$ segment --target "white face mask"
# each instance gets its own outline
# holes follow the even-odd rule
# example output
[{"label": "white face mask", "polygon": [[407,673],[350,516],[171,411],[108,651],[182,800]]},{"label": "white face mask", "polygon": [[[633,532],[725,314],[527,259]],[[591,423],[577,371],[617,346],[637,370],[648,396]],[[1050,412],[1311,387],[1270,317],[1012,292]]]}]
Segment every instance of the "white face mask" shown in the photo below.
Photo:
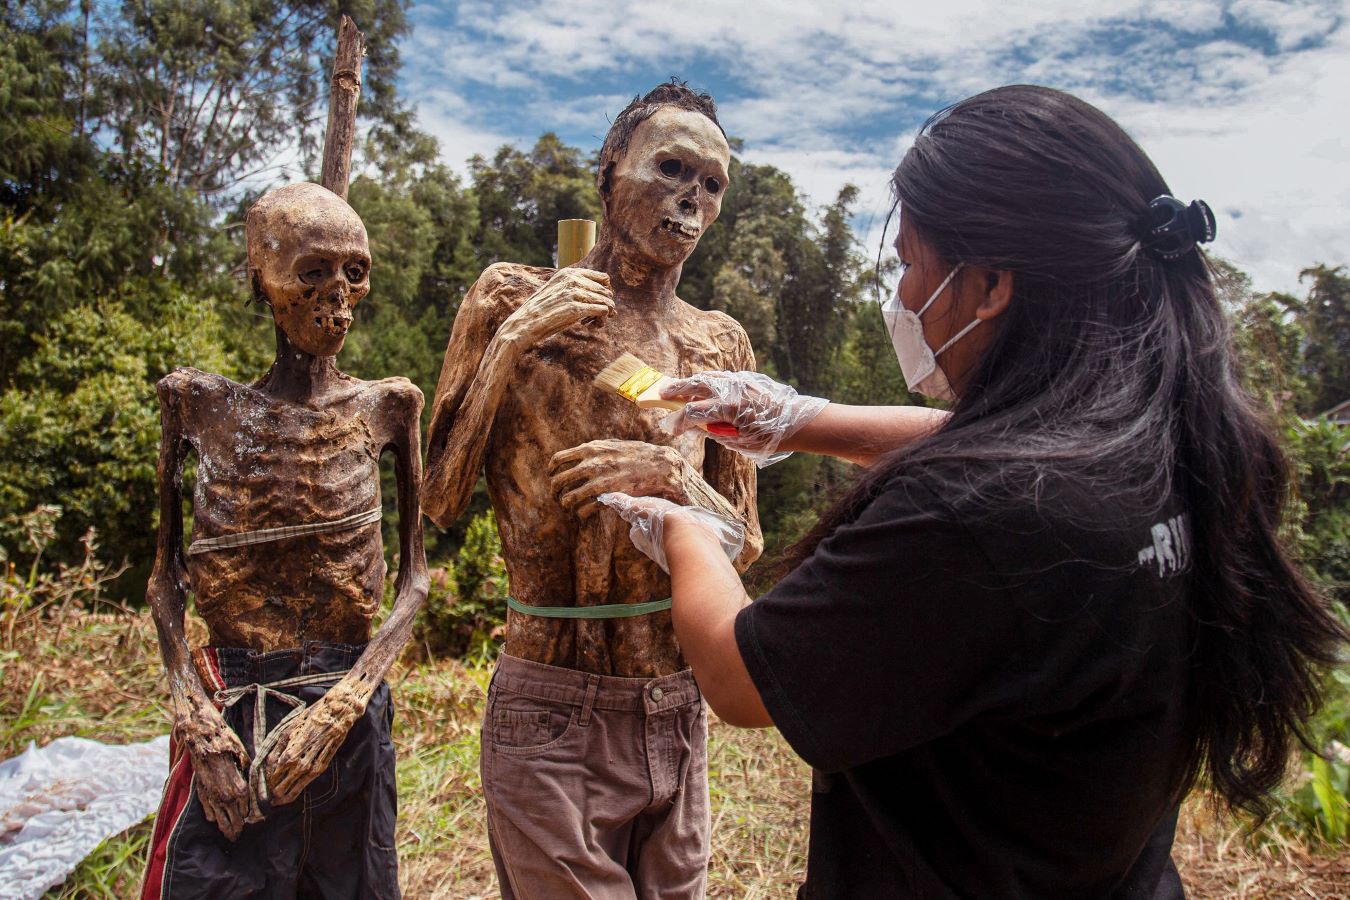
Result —
[{"label": "white face mask", "polygon": [[935,359],[982,322],[977,317],[934,353],[924,337],[921,316],[949,285],[963,264],[958,263],[916,313],[905,308],[899,299],[899,288],[881,307],[883,319],[890,333],[893,347],[909,390],[940,400],[955,400],[955,394],[943,370]]}]

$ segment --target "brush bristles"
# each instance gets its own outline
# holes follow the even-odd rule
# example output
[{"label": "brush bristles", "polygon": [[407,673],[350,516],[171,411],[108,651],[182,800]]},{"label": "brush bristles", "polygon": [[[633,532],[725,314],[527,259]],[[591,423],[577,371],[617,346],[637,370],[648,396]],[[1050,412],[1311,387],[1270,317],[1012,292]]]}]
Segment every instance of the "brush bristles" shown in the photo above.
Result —
[{"label": "brush bristles", "polygon": [[593,380],[595,385],[611,392],[620,393],[624,384],[641,371],[649,367],[640,359],[631,353],[625,353],[605,367]]}]

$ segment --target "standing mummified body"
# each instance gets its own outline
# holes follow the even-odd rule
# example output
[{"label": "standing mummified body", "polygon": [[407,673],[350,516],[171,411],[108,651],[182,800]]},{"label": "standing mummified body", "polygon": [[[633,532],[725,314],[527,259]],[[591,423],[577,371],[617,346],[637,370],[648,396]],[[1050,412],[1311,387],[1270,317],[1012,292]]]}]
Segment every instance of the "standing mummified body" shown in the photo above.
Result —
[{"label": "standing mummified body", "polygon": [[496,513],[514,600],[486,711],[482,760],[491,842],[504,895],[572,897],[701,896],[708,851],[705,712],[665,610],[633,615],[635,605],[670,597],[669,577],[633,547],[618,516],[594,502],[605,491],[639,489],[743,523],[747,540],[735,564],[743,571],[763,548],[756,513],[754,463],[693,433],[672,437],[658,426],[661,415],[594,387],[593,378],[626,350],[669,375],[753,367],[754,357],[744,330],[725,314],[694,309],[675,295],[683,264],[720,211],[731,156],[711,99],[671,82],[634,101],[615,121],[602,149],[597,181],[606,213],[595,248],[575,266],[558,270],[500,263],[485,270],[459,307],[433,406],[424,505],[433,521],[447,526],[464,510],[482,468]]},{"label": "standing mummified body", "polygon": [[[249,210],[245,229],[254,297],[270,306],[276,326],[277,357],[268,373],[250,386],[186,367],[161,379],[160,522],[157,557],[147,592],[168,673],[174,719],[173,764],[156,830],[142,896],[398,896],[393,834],[395,807],[390,697],[383,677],[411,633],[413,618],[428,591],[419,510],[421,392],[403,377],[365,383],[337,371],[334,361],[352,321],[352,310],[369,290],[370,257],[364,225],[344,200],[317,184],[296,184],[269,192]],[[369,635],[386,574],[380,530],[379,458],[387,449],[394,454],[398,486],[400,560],[393,611],[377,635]],[[183,550],[181,474],[188,451],[197,453],[192,543]],[[188,590],[209,630],[209,646],[190,652],[183,632]]]}]

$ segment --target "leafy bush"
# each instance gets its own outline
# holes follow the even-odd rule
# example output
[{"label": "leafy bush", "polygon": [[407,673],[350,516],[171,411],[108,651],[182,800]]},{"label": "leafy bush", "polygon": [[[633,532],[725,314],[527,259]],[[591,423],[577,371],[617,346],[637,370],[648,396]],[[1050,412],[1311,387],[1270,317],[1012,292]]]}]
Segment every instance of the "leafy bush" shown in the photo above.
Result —
[{"label": "leafy bush", "polygon": [[157,487],[155,472],[160,425],[153,385],[160,376],[185,363],[234,375],[240,366],[212,303],[178,294],[166,300],[158,326],[148,328],[113,300],[80,305],[57,317],[38,340],[36,352],[19,364],[14,384],[0,394],[0,516],[0,544],[15,546],[25,538],[19,512],[57,503],[64,510],[46,549],[56,560],[74,564],[82,558],[81,536],[94,527],[118,553],[143,566],[153,559],[156,527]]},{"label": "leafy bush", "polygon": [[502,556],[500,537],[493,514],[490,510],[473,518],[468,526],[463,544],[452,562],[432,572],[431,588],[415,628],[416,639],[429,653],[440,653],[483,660],[495,657],[506,615],[508,581]]},{"label": "leafy bush", "polygon": [[[44,563],[44,553],[57,534],[57,524],[62,515],[62,508],[52,505],[39,505],[27,514],[3,522],[8,530],[18,532],[22,537],[15,549],[0,543],[0,625],[3,629],[3,646],[5,650],[12,650],[15,630],[20,623],[45,614],[60,616],[98,606],[107,585],[119,577],[126,568],[102,564],[98,559],[98,546],[94,528],[89,528],[82,539],[83,559],[76,565]],[[28,560],[19,559],[26,551]],[[56,641],[61,639],[59,626]]]},{"label": "leafy bush", "polygon": [[[1309,421],[1295,421],[1286,428],[1286,445],[1295,476],[1295,495],[1288,536],[1307,573],[1333,600],[1337,614],[1350,623],[1350,495],[1350,430],[1323,417]],[[1343,666],[1326,674],[1324,706],[1309,724],[1308,737],[1319,753],[1302,752],[1295,773],[1280,799],[1276,825],[1328,843],[1350,843],[1350,733],[1350,673]]]},{"label": "leafy bush", "polygon": [[1295,473],[1296,485],[1295,511],[1298,523],[1291,537],[1302,562],[1311,576],[1343,605],[1350,602],[1350,427],[1337,425],[1324,416],[1310,421],[1297,421],[1286,429],[1287,447]]}]

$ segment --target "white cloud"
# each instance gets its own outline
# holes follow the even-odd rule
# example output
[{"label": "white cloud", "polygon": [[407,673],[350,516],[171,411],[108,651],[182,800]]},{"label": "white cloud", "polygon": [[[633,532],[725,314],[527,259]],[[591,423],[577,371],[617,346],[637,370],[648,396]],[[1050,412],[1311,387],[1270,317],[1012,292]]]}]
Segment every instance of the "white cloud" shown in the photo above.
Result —
[{"label": "white cloud", "polygon": [[1145,16],[1165,23],[1182,31],[1201,32],[1219,28],[1223,21],[1223,4],[1214,0],[1154,0],[1145,4],[1141,11]]},{"label": "white cloud", "polygon": [[[453,162],[507,140],[530,140],[546,129],[599,138],[629,95],[596,92],[589,84],[635,70],[679,72],[696,84],[727,83],[719,99],[727,133],[745,138],[744,157],[786,169],[814,204],[827,204],[846,181],[861,187],[858,227],[871,242],[889,204],[887,179],[923,116],[962,96],[1013,80],[1044,83],[1077,92],[1120,119],[1139,139],[1180,195],[1206,197],[1221,213],[1219,251],[1250,271],[1258,288],[1297,289],[1297,270],[1316,261],[1350,261],[1350,197],[1340,168],[1346,148],[1334,129],[1350,96],[1350,57],[1343,0],[1002,0],[906,0],[900,3],[806,0],[691,0],[679,6],[606,0],[494,2],[471,0],[456,8],[452,23],[433,26],[437,14],[414,8],[417,29],[404,53],[415,104]],[[530,134],[512,135],[493,122],[490,110],[466,102],[497,93],[526,113]]]},{"label": "white cloud", "polygon": [[516,143],[527,138],[532,141],[538,134],[525,136],[513,134],[500,129],[476,124],[477,110],[457,92],[445,87],[433,87],[419,81],[414,83],[411,90],[419,126],[439,140],[442,159],[462,176],[467,173],[467,162],[474,154],[489,157],[503,144]]},{"label": "white cloud", "polygon": [[1237,0],[1229,11],[1239,22],[1266,30],[1274,37],[1280,49],[1285,50],[1296,47],[1306,41],[1322,35],[1335,25],[1340,12],[1336,3],[1319,2],[1319,0]]},{"label": "white cloud", "polygon": [[1321,48],[1276,59],[1268,76],[1237,90],[1228,103],[1204,102],[1171,104],[1162,108],[1118,98],[1096,97],[1101,106],[1124,124],[1153,158],[1179,197],[1202,197],[1212,204],[1221,221],[1214,249],[1250,273],[1257,289],[1298,291],[1298,270],[1315,263],[1350,263],[1350,180],[1345,171],[1346,149],[1345,131],[1335,126],[1345,111],[1350,75],[1350,32],[1340,30]]}]

